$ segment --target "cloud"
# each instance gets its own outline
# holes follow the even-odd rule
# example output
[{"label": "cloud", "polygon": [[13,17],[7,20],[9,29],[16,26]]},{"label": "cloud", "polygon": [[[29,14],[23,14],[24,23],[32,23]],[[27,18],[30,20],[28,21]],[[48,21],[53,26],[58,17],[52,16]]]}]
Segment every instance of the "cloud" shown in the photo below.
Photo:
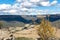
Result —
[{"label": "cloud", "polygon": [[33,4],[29,2],[24,2],[22,3],[21,4],[21,5],[24,9],[24,7],[29,8],[33,6]]},{"label": "cloud", "polygon": [[27,11],[29,9],[25,8],[21,8],[20,10],[23,11]]},{"label": "cloud", "polygon": [[42,2],[46,2],[50,0],[48,0],[39,0]]},{"label": "cloud", "polygon": [[22,2],[22,0],[16,0],[16,2]]},{"label": "cloud", "polygon": [[52,2],[51,5],[56,5],[58,3],[57,0],[56,0]]},{"label": "cloud", "polygon": [[50,3],[50,1],[48,0],[44,0],[40,1],[40,4],[38,5],[43,6],[53,6],[57,4],[58,2],[59,1],[55,0],[54,1]]},{"label": "cloud", "polygon": [[30,2],[34,2],[35,3],[41,1],[39,0],[30,0]]},{"label": "cloud", "polygon": [[0,11],[1,14],[1,12],[6,14],[7,16],[7,13],[12,15],[13,13],[13,15],[16,14],[17,14],[17,10],[11,9],[13,10],[6,10]]},{"label": "cloud", "polygon": [[50,2],[50,0],[16,0],[16,1],[20,6],[28,8],[39,6],[52,6],[58,3],[57,0],[53,0],[53,2]]},{"label": "cloud", "polygon": [[7,12],[12,13],[16,13],[18,11],[16,10],[10,10]]},{"label": "cloud", "polygon": [[39,3],[43,6],[50,6],[49,1],[45,2],[41,2]]},{"label": "cloud", "polygon": [[39,6],[37,5],[42,6],[51,6],[56,4],[57,2],[57,0],[52,0],[54,1],[50,3],[50,0],[17,0],[17,3],[19,3],[24,6],[26,7],[30,7],[34,5]]},{"label": "cloud", "polygon": [[0,10],[4,9],[8,9],[12,6],[9,4],[0,4]]},{"label": "cloud", "polygon": [[[47,7],[48,6],[52,6],[56,4],[57,4],[57,0],[54,0],[54,1],[50,3],[50,1],[48,0],[16,0],[16,3],[12,5],[8,4],[0,4],[0,12],[5,12],[7,15],[7,13],[13,15],[36,15],[41,14],[39,15],[46,14],[46,10],[40,10],[36,7],[40,6],[38,7],[42,6]],[[50,11],[50,10],[49,9],[49,11]]]}]

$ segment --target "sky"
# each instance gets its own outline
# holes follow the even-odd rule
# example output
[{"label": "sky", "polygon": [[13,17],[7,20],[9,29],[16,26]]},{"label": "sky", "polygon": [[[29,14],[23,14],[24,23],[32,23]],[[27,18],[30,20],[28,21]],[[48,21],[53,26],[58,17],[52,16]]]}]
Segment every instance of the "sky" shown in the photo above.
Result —
[{"label": "sky", "polygon": [[39,15],[52,14],[60,14],[60,0],[0,0],[0,15]]}]

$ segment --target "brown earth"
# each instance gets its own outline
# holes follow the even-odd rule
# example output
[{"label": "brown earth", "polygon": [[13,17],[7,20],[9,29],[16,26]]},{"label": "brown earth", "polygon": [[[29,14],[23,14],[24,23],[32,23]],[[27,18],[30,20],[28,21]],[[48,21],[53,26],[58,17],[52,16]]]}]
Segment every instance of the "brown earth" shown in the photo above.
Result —
[{"label": "brown earth", "polygon": [[[39,37],[35,28],[31,28],[29,29],[25,29],[21,31],[18,31],[12,34],[16,37],[23,37],[34,38],[38,38]],[[3,37],[8,37],[10,35],[8,31],[3,30],[1,31],[0,29],[0,38]],[[60,29],[57,29],[57,31],[55,35],[56,37],[60,38]],[[2,33],[1,34],[1,32],[2,32]]]}]

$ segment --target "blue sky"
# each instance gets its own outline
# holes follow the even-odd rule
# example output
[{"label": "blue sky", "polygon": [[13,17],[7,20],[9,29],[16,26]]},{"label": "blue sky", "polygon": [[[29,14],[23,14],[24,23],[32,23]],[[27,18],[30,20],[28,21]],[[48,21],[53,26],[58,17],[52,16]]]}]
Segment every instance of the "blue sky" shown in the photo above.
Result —
[{"label": "blue sky", "polygon": [[[8,4],[12,4],[15,3],[16,0],[0,0],[0,4],[4,4],[4,3]],[[55,0],[50,0],[50,2],[54,1]],[[60,0],[56,0],[58,1],[59,4],[60,2]]]},{"label": "blue sky", "polygon": [[0,0],[0,15],[24,15],[22,14],[27,15],[25,14],[29,15],[33,15],[31,14],[35,15],[40,14],[40,15],[45,14],[59,14],[60,12],[59,13],[60,9],[60,0]]},{"label": "blue sky", "polygon": [[0,0],[0,4],[14,4],[15,2],[15,0]]}]

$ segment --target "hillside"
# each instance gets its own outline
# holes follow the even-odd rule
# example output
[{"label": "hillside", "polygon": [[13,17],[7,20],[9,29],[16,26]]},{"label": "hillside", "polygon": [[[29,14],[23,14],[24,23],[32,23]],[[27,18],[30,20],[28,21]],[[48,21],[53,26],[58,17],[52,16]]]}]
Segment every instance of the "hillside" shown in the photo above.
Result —
[{"label": "hillside", "polygon": [[60,20],[55,20],[57,21],[52,22],[52,26],[57,27],[60,29]]},{"label": "hillside", "polygon": [[[29,15],[31,16],[25,15],[26,16],[22,15],[0,15],[0,20],[7,21],[7,22],[12,21],[17,21],[19,22],[30,23],[32,20],[33,17],[35,20],[40,20],[36,17],[39,15]],[[60,14],[56,14],[58,15],[51,15],[50,14],[49,19],[51,22],[54,21],[59,20],[60,18]],[[43,15],[41,16],[46,16],[45,19],[48,19],[48,16],[47,15]]]},{"label": "hillside", "polygon": [[[8,26],[12,27],[16,27],[17,26],[22,27],[26,24],[28,24],[32,23],[33,25],[32,18],[34,18],[35,22],[39,24],[41,21],[41,19],[37,18],[38,14],[37,16],[35,15],[29,15],[31,16],[25,15],[26,16],[22,15],[0,15],[0,22],[2,22],[4,27],[8,27],[6,26],[10,27]],[[59,20],[60,20],[60,15],[50,15],[49,17],[49,21],[52,22],[52,23],[54,26],[59,23],[55,22]],[[48,16],[47,15],[43,15],[41,16],[46,16],[45,19],[46,20],[48,20]]]}]

